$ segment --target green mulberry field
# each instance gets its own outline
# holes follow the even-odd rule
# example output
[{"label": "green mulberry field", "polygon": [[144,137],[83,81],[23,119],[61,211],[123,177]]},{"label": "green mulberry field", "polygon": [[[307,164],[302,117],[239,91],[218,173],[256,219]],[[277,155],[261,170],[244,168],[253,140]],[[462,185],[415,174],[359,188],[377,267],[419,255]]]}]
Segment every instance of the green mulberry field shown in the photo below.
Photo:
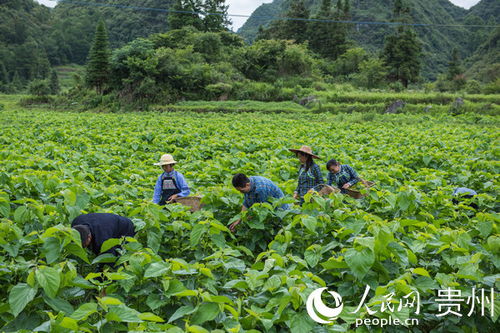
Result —
[{"label": "green mulberry field", "polygon": [[[498,116],[471,114],[410,114],[240,113],[136,113],[122,114],[70,113],[10,108],[0,111],[0,285],[0,326],[2,332],[250,332],[493,332],[498,328],[500,273],[500,241],[498,205],[500,156]],[[352,166],[363,178],[377,183],[360,201],[337,193],[325,198],[309,194],[304,205],[285,212],[274,209],[280,202],[255,205],[245,216],[234,235],[226,227],[240,215],[242,195],[231,187],[231,177],[236,173],[265,176],[277,183],[287,195],[283,202],[291,202],[298,171],[298,159],[287,149],[309,144],[317,155],[326,182],[326,163],[331,157]],[[111,261],[107,254],[96,257],[81,248],[79,234],[68,227],[74,217],[87,212],[111,212],[132,218],[138,235],[123,246],[123,256],[100,272],[96,271],[97,264]],[[175,169],[183,173],[193,193],[203,197],[203,210],[191,214],[185,206],[171,205],[164,209],[152,203],[153,188],[161,169],[153,165],[163,153],[171,153],[178,162]],[[342,295],[345,309],[332,324],[318,324],[308,317],[306,303],[309,293],[323,286]],[[459,290],[462,299],[460,315],[439,316],[438,290]],[[418,318],[418,324],[381,327],[356,325],[356,319]],[[477,302],[471,312],[472,289],[494,290],[495,300],[482,315]],[[470,187],[480,194],[470,200],[477,204],[477,211],[466,201],[454,206],[451,194],[456,187]],[[413,293],[420,296],[420,311],[406,306],[398,310],[403,296]],[[369,289],[364,305],[354,313],[360,302],[368,285]]]}]

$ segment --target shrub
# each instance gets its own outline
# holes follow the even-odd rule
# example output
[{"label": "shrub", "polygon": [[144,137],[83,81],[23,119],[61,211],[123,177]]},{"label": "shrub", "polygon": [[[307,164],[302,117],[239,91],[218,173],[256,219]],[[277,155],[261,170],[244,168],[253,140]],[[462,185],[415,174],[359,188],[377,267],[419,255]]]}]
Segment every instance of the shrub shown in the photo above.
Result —
[{"label": "shrub", "polygon": [[500,94],[500,77],[499,79],[484,86],[483,91],[483,93],[488,94]]},{"label": "shrub", "polygon": [[46,80],[35,80],[30,83],[28,87],[28,91],[31,95],[38,96],[46,96],[50,94],[51,92],[50,86],[48,81]]},{"label": "shrub", "polygon": [[481,93],[481,86],[479,82],[475,80],[469,80],[465,86],[465,89],[467,93],[472,94],[477,94]]}]

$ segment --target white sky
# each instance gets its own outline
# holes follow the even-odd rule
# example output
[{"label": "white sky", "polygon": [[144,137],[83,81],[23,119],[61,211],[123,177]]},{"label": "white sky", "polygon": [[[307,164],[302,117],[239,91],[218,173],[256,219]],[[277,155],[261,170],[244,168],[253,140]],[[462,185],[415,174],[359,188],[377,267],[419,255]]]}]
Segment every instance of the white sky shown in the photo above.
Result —
[{"label": "white sky", "polygon": [[[245,15],[249,15],[259,6],[263,3],[269,3],[273,0],[227,0],[226,2],[229,6],[228,14],[232,14]],[[479,0],[449,0],[453,3],[458,6],[463,7],[467,9],[479,2]],[[248,17],[230,17],[233,23],[233,30],[237,30],[243,25],[247,18]],[[35,0],[49,7],[54,7],[56,4],[56,0]],[[88,2],[92,2],[92,0],[87,0]]]}]

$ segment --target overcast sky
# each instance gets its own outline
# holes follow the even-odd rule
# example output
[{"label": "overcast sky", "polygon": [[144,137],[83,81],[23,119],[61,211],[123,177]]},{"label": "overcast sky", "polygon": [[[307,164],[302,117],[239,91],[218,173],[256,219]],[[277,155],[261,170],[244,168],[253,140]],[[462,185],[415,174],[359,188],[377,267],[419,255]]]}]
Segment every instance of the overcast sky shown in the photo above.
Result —
[{"label": "overcast sky", "polygon": [[[269,3],[273,0],[227,0],[226,3],[230,6],[228,10],[229,14],[249,15],[259,6],[263,3]],[[454,4],[468,9],[469,8],[479,2],[479,0],[449,0]],[[247,18],[245,17],[230,17],[233,23],[233,29],[235,31],[243,25]],[[35,0],[50,7],[54,7],[57,1],[51,0]],[[88,2],[92,2],[92,0],[87,0]],[[139,1],[136,5],[139,6]]]}]

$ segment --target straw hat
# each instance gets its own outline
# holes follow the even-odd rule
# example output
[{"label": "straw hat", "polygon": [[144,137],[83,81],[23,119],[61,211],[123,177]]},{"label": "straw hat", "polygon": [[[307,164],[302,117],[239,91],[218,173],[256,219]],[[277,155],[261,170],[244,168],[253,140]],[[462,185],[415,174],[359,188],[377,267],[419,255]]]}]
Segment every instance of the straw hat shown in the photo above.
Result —
[{"label": "straw hat", "polygon": [[159,162],[158,163],[154,163],[154,165],[159,166],[167,165],[171,164],[175,164],[178,163],[174,160],[172,155],[170,154],[166,154],[162,155]]},{"label": "straw hat", "polygon": [[296,153],[300,152],[311,156],[314,158],[318,159],[321,157],[317,157],[319,156],[313,154],[312,151],[311,147],[303,145],[300,149],[289,149],[289,151]]}]

